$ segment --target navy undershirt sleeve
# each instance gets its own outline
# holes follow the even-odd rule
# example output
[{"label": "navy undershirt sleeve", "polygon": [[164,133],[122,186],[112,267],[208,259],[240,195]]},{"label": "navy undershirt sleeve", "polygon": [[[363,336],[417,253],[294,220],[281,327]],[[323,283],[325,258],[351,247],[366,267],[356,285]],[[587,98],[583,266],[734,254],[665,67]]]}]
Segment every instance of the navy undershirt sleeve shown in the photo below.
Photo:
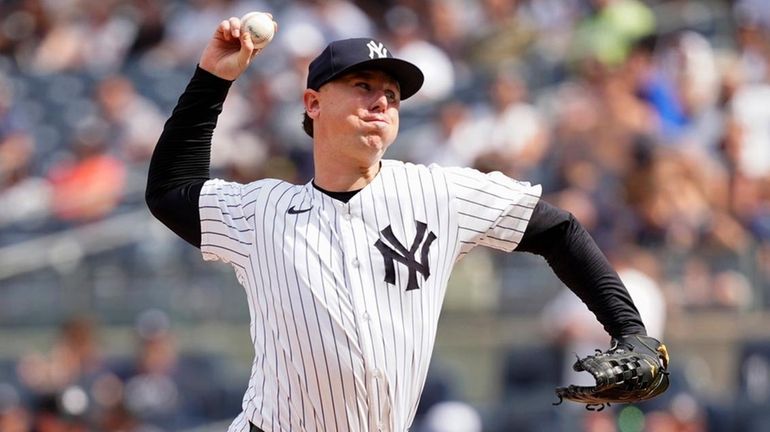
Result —
[{"label": "navy undershirt sleeve", "polygon": [[152,156],[149,169],[145,198],[151,213],[180,237],[196,247],[200,247],[201,237],[200,218],[198,205],[200,192],[203,185],[210,177],[209,167],[210,163],[211,140],[220,113],[232,81],[224,80],[198,67],[165,125]]},{"label": "navy undershirt sleeve", "polygon": [[[217,121],[232,82],[217,77],[198,67],[165,125],[152,156],[148,176],[145,198],[151,213],[179,236],[196,247],[200,247],[201,237],[199,206],[199,196],[203,185],[210,177],[209,167],[210,163],[211,141]],[[333,192],[324,190],[314,185],[317,189],[333,198],[347,202],[359,191],[345,192]]]},{"label": "navy undershirt sleeve", "polygon": [[559,279],[584,302],[611,336],[616,337],[628,334],[646,334],[646,330],[636,307],[618,275],[594,241],[573,215],[548,203],[541,199],[535,208],[531,219],[521,241],[516,250],[533,253],[544,257]]}]

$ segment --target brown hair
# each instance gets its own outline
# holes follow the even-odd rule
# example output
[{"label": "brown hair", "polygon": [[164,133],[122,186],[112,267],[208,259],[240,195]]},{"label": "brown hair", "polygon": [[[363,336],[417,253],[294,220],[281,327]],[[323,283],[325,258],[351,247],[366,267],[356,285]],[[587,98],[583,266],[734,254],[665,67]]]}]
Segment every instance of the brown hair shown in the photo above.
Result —
[{"label": "brown hair", "polygon": [[313,121],[309,116],[306,111],[303,114],[302,127],[306,134],[312,138],[314,137]]}]

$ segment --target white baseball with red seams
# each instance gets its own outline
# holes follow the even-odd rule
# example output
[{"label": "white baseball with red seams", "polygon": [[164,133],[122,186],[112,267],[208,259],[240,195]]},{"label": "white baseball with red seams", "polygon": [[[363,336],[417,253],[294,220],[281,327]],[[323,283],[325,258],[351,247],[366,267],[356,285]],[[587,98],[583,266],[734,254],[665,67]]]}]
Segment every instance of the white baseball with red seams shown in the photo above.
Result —
[{"label": "white baseball with red seams", "polygon": [[268,14],[261,12],[250,12],[241,17],[241,31],[246,31],[250,33],[255,48],[262,48],[269,44],[273,38],[275,33],[275,27],[273,19]]}]

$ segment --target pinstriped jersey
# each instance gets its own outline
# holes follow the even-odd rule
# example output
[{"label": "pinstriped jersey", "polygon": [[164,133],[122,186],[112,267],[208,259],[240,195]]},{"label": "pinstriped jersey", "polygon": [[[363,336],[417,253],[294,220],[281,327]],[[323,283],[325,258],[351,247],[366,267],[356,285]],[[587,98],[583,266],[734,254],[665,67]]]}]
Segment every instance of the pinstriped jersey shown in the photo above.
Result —
[{"label": "pinstriped jersey", "polygon": [[510,252],[517,247],[541,193],[541,187],[519,182],[498,173],[483,174],[473,169],[418,165],[384,160],[376,177],[347,203],[328,197],[311,184],[297,185],[270,178],[243,185],[216,179],[207,181],[200,194],[200,207],[203,259],[230,263],[246,293],[251,320],[250,329],[255,355],[241,413],[231,425],[229,432],[248,432],[250,422],[266,431],[406,431],[413,420],[430,362],[442,302],[453,265],[478,244]]}]

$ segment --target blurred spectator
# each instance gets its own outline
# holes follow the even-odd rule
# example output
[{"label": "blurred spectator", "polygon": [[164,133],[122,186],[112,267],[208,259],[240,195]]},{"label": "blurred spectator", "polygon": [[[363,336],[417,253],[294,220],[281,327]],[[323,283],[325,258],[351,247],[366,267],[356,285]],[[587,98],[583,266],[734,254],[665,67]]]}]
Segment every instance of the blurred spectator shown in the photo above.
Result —
[{"label": "blurred spectator", "polygon": [[17,390],[9,384],[0,383],[0,429],[4,432],[25,432],[29,431],[31,427],[30,422],[30,414],[23,404]]},{"label": "blurred spectator", "polygon": [[121,199],[125,178],[125,169],[123,161],[107,153],[107,134],[106,125],[100,120],[89,120],[80,125],[73,138],[73,159],[62,161],[50,168],[48,175],[53,187],[53,211],[60,220],[74,223],[90,221],[103,217],[115,209]]},{"label": "blurred spectator", "polygon": [[[305,108],[299,103],[306,82],[308,66],[311,61],[325,46],[322,30],[312,22],[299,22],[286,29],[282,27],[276,37],[285,49],[284,61],[288,61],[288,65],[276,73],[270,71],[257,77],[250,90],[260,92],[247,95],[250,99],[259,100],[260,104],[249,111],[257,117],[252,119],[249,129],[259,134],[259,138],[265,140],[271,157],[284,160],[280,165],[286,165],[286,157],[294,154],[291,163],[297,163],[295,178],[309,179],[312,168],[306,165],[312,162],[312,147],[310,139],[300,127]],[[277,178],[292,178],[292,175],[282,176]],[[267,163],[265,167],[269,168],[271,164]]]},{"label": "blurred spectator", "polygon": [[758,11],[741,11],[740,2],[736,9],[737,21],[736,42],[738,46],[738,51],[737,53],[739,61],[738,67],[744,76],[744,80],[748,83],[761,83],[767,81],[770,75],[770,43],[767,36],[770,31],[770,26],[761,27],[755,21],[756,17],[761,16]]},{"label": "blurred spectator", "polygon": [[46,9],[45,0],[24,0],[16,2],[3,2],[0,6],[0,40],[0,54],[12,58],[17,65],[27,66],[38,42],[50,31],[52,23],[51,17]]},{"label": "blurred spectator", "polygon": [[745,230],[726,211],[727,184],[725,175],[714,162],[700,158],[691,158],[686,154],[679,154],[668,151],[653,152],[635,162],[625,179],[628,202],[637,219],[636,238],[647,246],[666,245],[680,249],[691,249],[703,244],[709,244],[721,248],[738,252],[746,247],[748,240]]},{"label": "blurred spectator", "polygon": [[740,135],[738,135],[736,168],[740,173],[753,178],[770,178],[770,154],[767,150],[767,144],[770,140],[770,106],[767,102],[770,98],[770,82],[761,84],[748,84],[739,88],[733,96],[730,105],[730,112],[735,120],[736,126],[740,128]]},{"label": "blurred spectator", "polygon": [[261,77],[266,81],[272,97],[266,100],[276,99],[283,103],[294,102],[300,96],[306,82],[308,66],[319,50],[323,50],[325,37],[320,29],[313,22],[300,22],[286,28],[282,27],[276,35],[276,42],[285,49],[288,59],[284,59],[288,64],[288,68],[284,69],[281,74],[274,76],[265,76]]},{"label": "blurred spectator", "polygon": [[[568,165],[585,159],[591,155],[594,142],[604,126],[601,100],[586,83],[570,81],[559,85],[555,90],[551,100],[553,124],[552,129],[553,151],[549,156],[549,163],[555,171],[562,171]],[[554,172],[549,187],[558,190],[566,187],[569,182],[566,173]]]},{"label": "blurred spectator", "polygon": [[491,71],[496,69],[501,63],[505,63],[523,53],[536,36],[536,31],[528,21],[519,15],[519,9],[523,2],[519,0],[485,0],[477,4],[481,9],[476,18],[472,12],[466,15],[469,21],[470,35],[466,53],[472,64],[483,71]]},{"label": "blurred spectator", "polygon": [[670,398],[670,403],[661,409],[653,410],[645,414],[644,419],[645,430],[659,432],[706,432],[710,430],[707,426],[705,410],[701,403],[691,394],[685,392],[681,392]]},{"label": "blurred spectator", "polygon": [[18,222],[35,223],[47,216],[50,210],[51,187],[48,181],[33,174],[32,168],[35,158],[35,150],[33,138],[26,133],[20,132],[4,136],[0,135],[0,206],[3,210],[0,214],[0,227]]},{"label": "blurred spectator", "polygon": [[679,97],[689,118],[695,118],[717,101],[719,86],[719,73],[716,62],[715,54],[711,44],[703,35],[692,31],[684,31],[677,35],[670,49],[671,55],[666,66],[671,69],[679,92]]},{"label": "blurred spectator", "polygon": [[174,336],[169,332],[167,317],[155,311],[141,315],[137,324],[138,347],[136,355],[136,362],[129,371],[122,373],[124,382],[124,398],[126,407],[140,419],[163,427],[175,429],[178,419],[184,415],[182,400],[185,396],[179,391],[177,374],[178,356]]},{"label": "blurred spectator", "polygon": [[63,324],[57,337],[47,355],[37,354],[28,354],[21,359],[18,366],[18,371],[21,382],[34,394],[54,398],[72,385],[84,385],[106,371],[106,365],[102,356],[97,339],[95,324],[91,319],[86,317],[77,316],[70,319]]},{"label": "blurred spectator", "polygon": [[167,23],[169,12],[169,5],[164,2],[159,2],[151,0],[131,0],[129,9],[133,19],[136,23],[136,30],[132,41],[127,53],[127,58],[129,61],[141,57],[161,44],[167,35]]},{"label": "blurred spectator", "polygon": [[27,354],[19,360],[17,370],[19,379],[32,402],[30,409],[32,430],[56,432],[63,431],[90,431],[91,416],[99,410],[99,399],[94,396],[93,389],[99,387],[100,383],[113,377],[101,352],[96,333],[97,329],[93,320],[83,316],[75,316],[64,323],[49,352],[45,354],[33,353]]},{"label": "blurred spectator", "polygon": [[482,422],[479,413],[472,407],[466,403],[454,401],[448,401],[436,404],[427,412],[423,427],[424,432],[482,432]]},{"label": "blurred spectator", "polygon": [[99,73],[116,71],[122,64],[136,33],[136,24],[118,11],[119,0],[81,0],[83,4],[73,4],[54,12],[62,15],[54,15],[54,21],[51,29],[45,34],[36,50],[32,66],[39,71],[50,72],[73,70],[82,70]]},{"label": "blurred spectator", "polygon": [[449,96],[454,89],[455,83],[454,67],[450,58],[442,49],[425,39],[424,29],[420,24],[420,19],[414,10],[401,6],[396,6],[386,12],[386,22],[393,36],[393,42],[391,49],[398,51],[398,56],[417,65],[422,71],[425,76],[425,81],[421,89],[410,102],[410,106],[421,103],[442,101]]},{"label": "blurred spectator", "polygon": [[683,265],[682,276],[668,287],[669,297],[677,308],[693,310],[718,309],[716,310],[744,311],[749,310],[755,302],[755,294],[748,279],[742,274],[733,270],[721,270],[713,269],[711,263],[697,257],[690,257]]},{"label": "blurred spectator", "polygon": [[23,131],[29,126],[28,121],[23,112],[19,109],[17,100],[12,83],[4,74],[0,73],[0,138],[10,134]]},{"label": "blurred spectator", "polygon": [[539,166],[548,148],[548,138],[547,125],[535,107],[528,102],[528,92],[524,80],[515,73],[507,70],[500,70],[495,77],[488,91],[491,108],[474,119],[473,126],[478,134],[475,138],[476,142],[469,142],[464,145],[476,152],[473,156],[475,167],[485,172],[500,171],[513,178],[530,179],[534,181],[535,171]]},{"label": "blurred spectator", "polygon": [[109,129],[106,133],[124,160],[131,162],[148,160],[163,127],[164,118],[155,104],[138,94],[132,82],[124,76],[116,75],[102,79],[96,86],[96,99]]},{"label": "blurred spectator", "polygon": [[355,3],[347,0],[299,0],[288,3],[278,18],[280,28],[277,37],[284,31],[291,31],[292,27],[309,25],[319,30],[324,40],[322,47],[331,40],[361,37],[374,36],[376,31],[372,21]]},{"label": "blurred spectator", "polygon": [[[226,100],[223,114],[219,117],[217,128],[212,139],[212,147],[211,166],[215,169],[219,169],[245,157],[240,153],[240,149],[246,145],[250,146],[261,147],[257,138],[253,137],[253,133],[261,133],[261,130],[250,131],[246,129],[252,119],[252,112],[250,108],[252,102],[248,100],[240,87],[230,92]],[[154,142],[150,150],[154,149]]]},{"label": "blurred spectator", "polygon": [[748,231],[752,235],[759,241],[766,242],[770,239],[770,190],[769,175],[753,176],[746,172],[742,162],[746,160],[745,137],[746,132],[742,124],[733,118],[728,118],[726,122],[726,129],[721,144],[721,148],[730,178],[727,186],[729,191],[728,200],[728,207],[731,213]]},{"label": "blurred spectator", "polygon": [[[44,395],[40,396],[36,402],[34,412],[32,431],[39,432],[89,432],[89,425],[81,410],[84,396],[81,389],[77,388],[70,391],[75,392],[69,394],[70,402],[65,401],[66,393],[60,396],[53,394]],[[74,413],[71,408],[76,408]]]},{"label": "blurred spectator", "polygon": [[680,96],[676,91],[677,87],[659,68],[656,64],[655,53],[657,38],[651,36],[640,39],[632,48],[625,65],[629,76],[633,82],[634,89],[640,98],[649,105],[656,115],[662,134],[667,137],[678,134],[689,120],[685,112]]},{"label": "blurred spectator", "polygon": [[453,101],[442,105],[437,116],[437,120],[413,131],[404,133],[403,144],[406,149],[406,159],[427,165],[434,163],[444,166],[470,166],[474,163],[477,137],[473,125],[471,108],[461,101]]},{"label": "blurred spectator", "polygon": [[202,48],[210,37],[213,31],[201,29],[215,29],[222,20],[232,16],[239,17],[252,10],[259,10],[270,11],[262,0],[192,0],[174,9],[166,19],[167,25],[164,31],[165,36],[161,44],[151,51],[151,60],[159,62],[166,66],[190,65],[195,64]]},{"label": "blurred spectator", "polygon": [[590,0],[589,4],[593,12],[577,26],[572,54],[579,60],[595,60],[607,65],[616,65],[621,63],[628,53],[632,43],[638,38],[651,34],[655,28],[655,18],[651,10],[643,2],[636,0]]},{"label": "blurred spectator", "polygon": [[426,6],[428,9],[427,13],[430,24],[430,32],[429,39],[450,56],[453,62],[462,61],[462,57],[466,39],[469,32],[469,25],[463,25],[463,21],[467,19],[463,5],[458,2],[436,1],[429,1]]},{"label": "blurred spectator", "polygon": [[734,9],[736,18],[739,22],[751,24],[766,31],[770,30],[770,12],[767,8],[763,0],[738,0],[734,2]]},{"label": "blurred spectator", "polygon": [[136,423],[168,430],[179,430],[199,424],[207,418],[224,418],[239,410],[239,405],[226,406],[234,401],[228,397],[223,375],[226,371],[214,366],[211,358],[205,355],[186,355],[179,353],[175,334],[171,331],[169,318],[164,312],[154,309],[143,312],[137,319],[135,327],[137,343],[134,359],[117,372],[122,381],[122,399],[107,411],[103,420],[108,423]]},{"label": "blurred spectator", "polygon": [[714,300],[714,304],[719,308],[735,311],[742,311],[749,310],[755,304],[754,293],[752,292],[751,283],[746,276],[737,271],[731,270],[718,272],[714,277],[711,296]]}]

